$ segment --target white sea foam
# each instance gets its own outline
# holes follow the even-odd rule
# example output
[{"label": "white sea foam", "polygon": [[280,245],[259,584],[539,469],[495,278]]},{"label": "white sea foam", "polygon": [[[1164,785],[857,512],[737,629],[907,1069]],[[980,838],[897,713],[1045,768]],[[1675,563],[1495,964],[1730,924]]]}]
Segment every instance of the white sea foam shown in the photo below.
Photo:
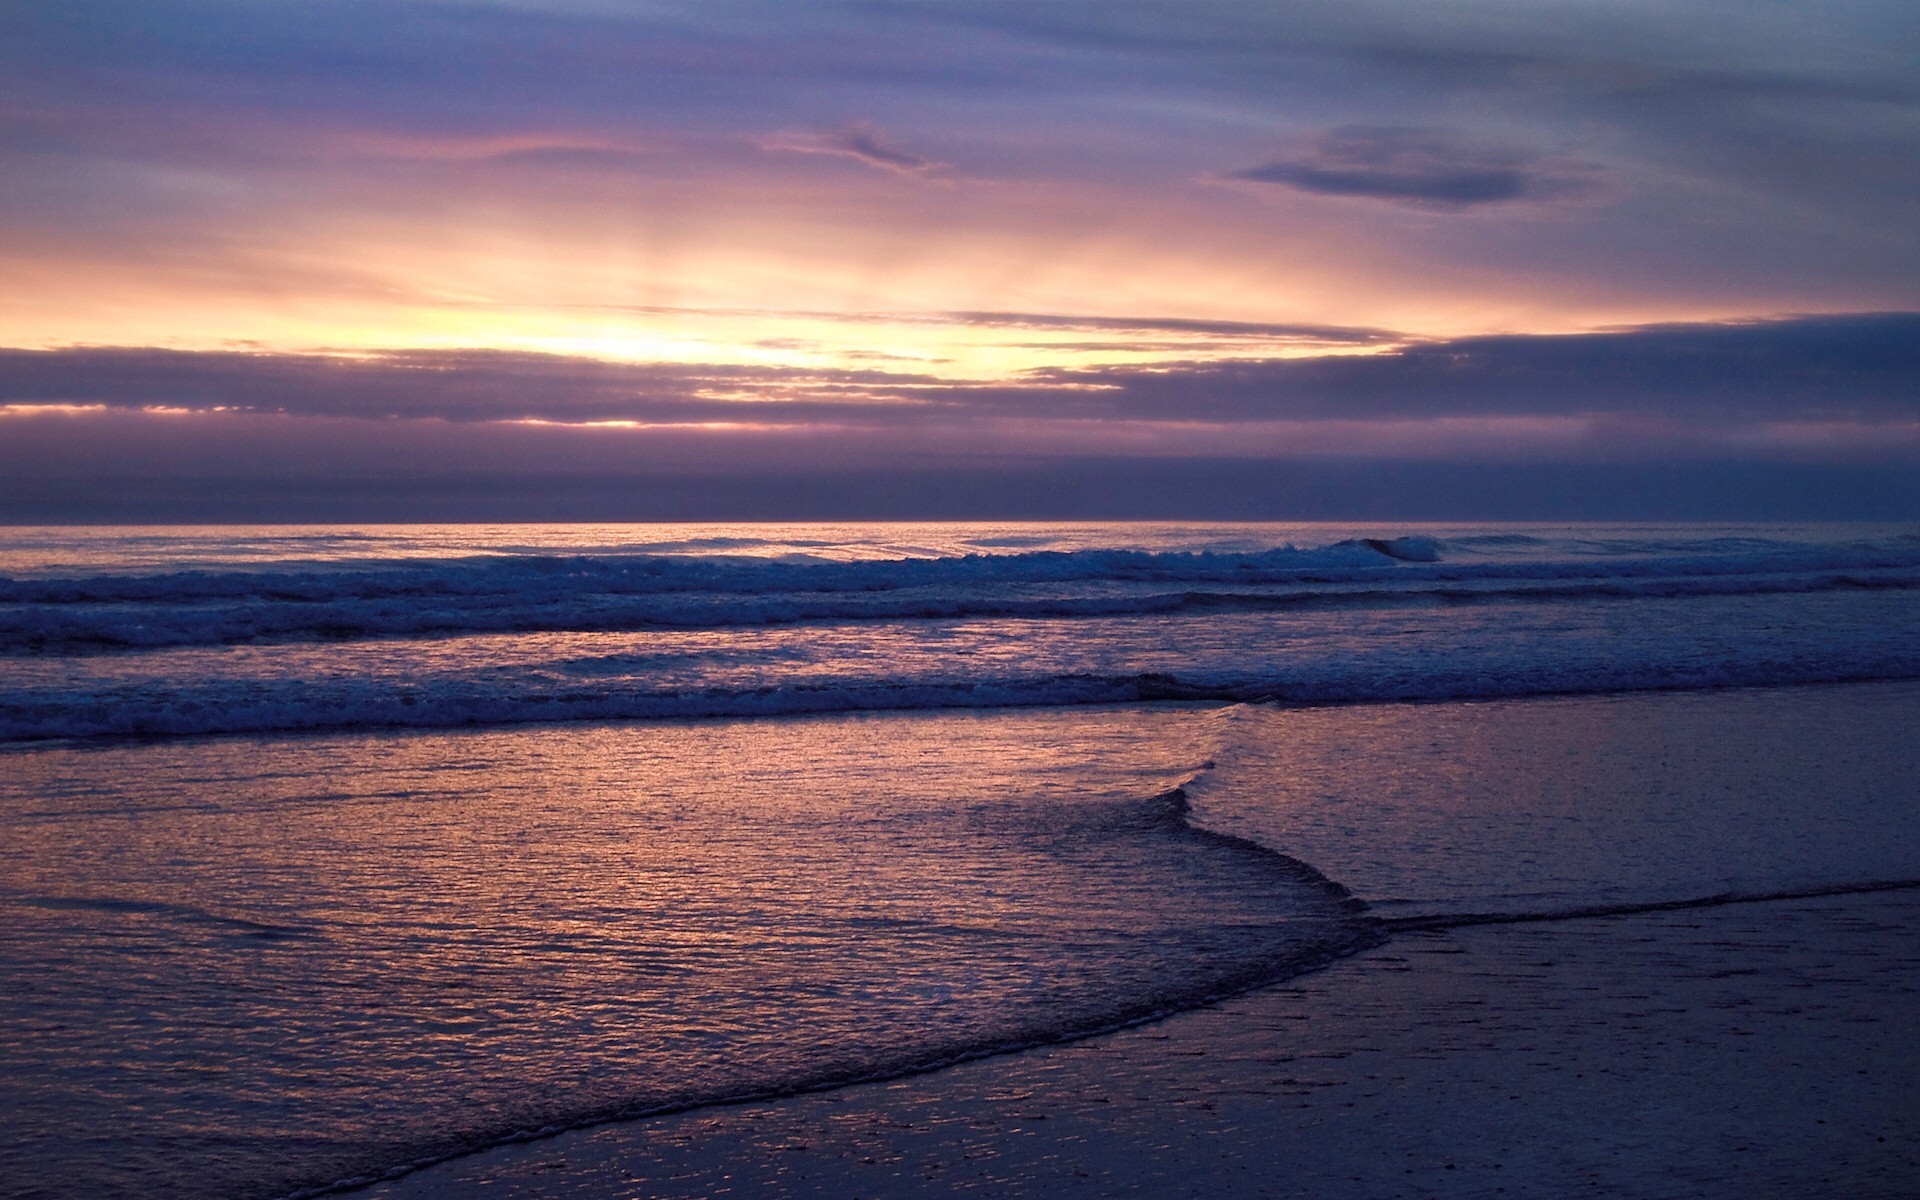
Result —
[{"label": "white sea foam", "polygon": [[1428,534],[1334,537],[1316,545],[1253,546],[1227,526],[1145,536],[1116,526],[1111,547],[1039,532],[948,531],[908,558],[898,536],[697,533],[563,554],[512,542],[513,553],[422,553],[418,545],[314,559],[315,534],[290,538],[279,553],[258,537],[244,565],[178,570],[129,569],[152,553],[145,534],[122,546],[111,534],[67,565],[0,579],[0,739],[189,734],[390,725],[430,726],[891,709],[1054,705],[1179,698],[1319,703],[1904,678],[1920,673],[1920,537],[1902,531],[1591,528],[1545,532],[1483,527]]},{"label": "white sea foam", "polygon": [[1056,618],[1230,608],[1576,600],[1598,597],[1668,596],[1920,587],[1920,540],[1909,537],[1829,545],[1743,539],[1670,544],[1663,553],[1593,555],[1592,546],[1540,548],[1525,556],[1464,553],[1460,561],[1445,560],[1446,542],[1421,538],[1352,539],[1313,549],[1283,548],[1247,553],[1092,550],[814,563],[653,554],[612,556],[515,555],[395,561],[351,566],[290,563],[249,571],[186,571],[0,579],[0,654],[101,653],[121,649],[307,639],[331,640],[495,632],[735,627],[787,623],[997,617]]}]

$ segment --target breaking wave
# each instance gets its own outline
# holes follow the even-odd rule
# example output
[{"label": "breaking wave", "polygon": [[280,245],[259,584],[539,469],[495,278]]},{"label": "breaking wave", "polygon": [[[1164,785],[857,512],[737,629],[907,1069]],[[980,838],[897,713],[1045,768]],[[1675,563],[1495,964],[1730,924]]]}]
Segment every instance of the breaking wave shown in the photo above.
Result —
[{"label": "breaking wave", "polygon": [[1318,548],[1235,553],[1110,550],[1050,551],[850,562],[721,558],[654,554],[574,556],[523,554],[265,569],[0,579],[0,656],[92,654],[174,647],[455,636],[475,633],[604,632],[980,618],[1063,619],[1203,611],[1568,602],[1621,598],[1920,589],[1920,539],[1909,537],[1831,546],[1741,538],[1672,544],[1662,553],[1597,554],[1593,547],[1546,546],[1518,534],[1448,542],[1422,537],[1353,539]]}]

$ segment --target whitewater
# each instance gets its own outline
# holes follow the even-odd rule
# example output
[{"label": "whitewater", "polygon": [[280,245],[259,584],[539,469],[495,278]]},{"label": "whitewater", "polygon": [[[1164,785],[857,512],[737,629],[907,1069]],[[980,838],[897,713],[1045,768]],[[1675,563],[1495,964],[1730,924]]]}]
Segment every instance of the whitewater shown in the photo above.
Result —
[{"label": "whitewater", "polygon": [[10,529],[0,540],[0,1169],[7,1196],[306,1196],[352,1187],[490,1146],[584,1125],[899,1075],[1147,1021],[1335,963],[1406,930],[1764,896],[1907,888],[1920,879],[1920,807],[1906,762],[1920,698],[1920,532],[1909,526],[961,525]]},{"label": "whitewater", "polygon": [[1326,703],[1903,678],[1920,675],[1913,617],[1920,588],[1920,533],[1888,526],[1347,528],[1320,526],[874,526],[856,527],[537,527],[340,530],[18,530],[0,555],[0,740],[946,708],[1192,699]]}]

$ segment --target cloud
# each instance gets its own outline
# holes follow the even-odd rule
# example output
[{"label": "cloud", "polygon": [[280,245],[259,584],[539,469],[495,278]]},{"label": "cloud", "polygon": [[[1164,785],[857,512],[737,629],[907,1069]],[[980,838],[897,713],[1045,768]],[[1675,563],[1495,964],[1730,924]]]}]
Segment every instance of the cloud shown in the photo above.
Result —
[{"label": "cloud", "polygon": [[762,140],[759,146],[768,151],[840,156],[850,158],[877,169],[903,175],[919,177],[943,170],[950,165],[916,155],[892,143],[876,127],[863,123],[832,132],[816,134],[781,134]]},{"label": "cloud", "polygon": [[0,350],[0,406],[94,405],[121,410],[496,422],[504,421],[690,423],[739,421],[791,425],[849,420],[864,409],[913,403],[913,389],[933,381],[924,376],[867,370],[812,371],[794,368],[704,364],[621,363],[589,358],[493,350],[405,351],[356,355],[178,350],[143,347],[82,347],[57,350]]},{"label": "cloud", "polygon": [[962,311],[941,314],[929,319],[984,327],[1093,332],[1172,333],[1266,341],[1291,341],[1332,344],[1365,345],[1402,340],[1404,335],[1377,328],[1286,323],[1269,323],[1144,316],[1094,316],[1012,312]]},{"label": "cloud", "polygon": [[[1056,268],[1020,276],[1021,284],[938,291],[913,282],[900,293],[925,306],[1095,308],[1122,295],[1180,311],[1179,279],[1127,286],[1125,267],[1208,274],[1188,295],[1232,295],[1234,315],[1411,323],[1405,278],[1456,312],[1536,313],[1555,326],[1619,315],[1920,305],[1918,29],[1891,0],[1775,5],[1744,13],[1733,32],[1720,5],[1302,0],[1284,5],[1215,2],[1017,5],[973,1],[724,4],[16,0],[0,37],[0,254],[66,258],[70,275],[95,273],[82,259],[140,264],[199,241],[390,265],[375,232],[461,269],[464,245],[524,243],[529,278],[598,231],[608,273],[645,241],[656,256],[611,294],[819,304],[802,289],[712,287],[705,258],[780,258],[780,277],[825,280],[852,260],[913,247],[914,265],[952,260],[955,279],[1014,279],[982,262],[983,251]],[[1395,208],[1505,214],[1591,188],[1594,172],[1553,156],[1604,164],[1624,203],[1579,208],[1573,221],[1377,220]],[[194,336],[184,320],[162,330],[166,303],[140,305],[150,332],[118,335],[43,320],[17,337],[159,339]],[[935,160],[959,164],[977,205],[904,204],[896,181],[950,177]],[[1182,185],[1238,169],[1237,187],[1316,201],[1294,205],[1286,227],[1258,206]],[[1273,131],[1331,131],[1323,141],[1273,146]],[[836,169],[795,179],[791,152]],[[595,289],[528,289],[559,300],[585,300]],[[310,248],[312,233],[338,231],[338,241]]]},{"label": "cloud", "polygon": [[1193,420],[1242,421],[1293,419],[1553,416],[1657,418],[1718,424],[1773,420],[1847,421],[1920,418],[1920,313],[1826,315],[1748,322],[1684,324],[1566,335],[1501,335],[1418,342],[1382,354],[1154,364],[1043,373],[1036,381],[1079,384],[1078,404],[1109,413],[1185,414]]},{"label": "cloud", "polygon": [[1850,430],[1920,426],[1920,313],[1831,315],[1736,323],[1673,325],[1570,335],[1502,335],[1413,343],[1379,353],[1184,361],[1037,371],[989,384],[890,370],[639,363],[502,351],[410,351],[356,356],[84,347],[54,350],[0,350],[0,408],[98,407],[114,410],[487,422],[626,423],[649,426],[747,425],[842,437],[850,430],[973,434],[996,424],[1050,425],[1060,445],[1120,438],[1169,447],[1203,436],[1231,444],[1239,429],[1278,424],[1340,431],[1348,423],[1480,422],[1474,437],[1498,442],[1501,428],[1567,431],[1654,450],[1739,429],[1752,445],[1785,443],[1820,426],[1860,441]]},{"label": "cloud", "polygon": [[1336,345],[1373,345],[1406,340],[1404,333],[1375,327],[1201,319],[1159,315],[1093,315],[1052,312],[993,311],[834,311],[814,309],[739,308],[652,305],[580,305],[585,309],[676,317],[687,316],[788,319],[860,325],[942,326],[955,325],[1037,331],[1174,334],[1265,342],[1279,341]]},{"label": "cloud", "polygon": [[1912,467],[1723,462],[1499,464],[1235,458],[1078,458],[980,462],[945,467],[804,465],[723,470],[596,462],[583,473],[576,449],[528,470],[525,444],[514,445],[516,471],[470,457],[464,469],[426,478],[402,464],[376,475],[287,477],[286,444],[223,445],[226,462],[272,464],[270,468],[195,476],[94,473],[59,478],[0,470],[0,519],[21,523],[315,523],[581,521],[1117,519],[1560,520],[1906,520],[1920,505],[1920,471]]},{"label": "cloud", "polygon": [[1410,127],[1347,126],[1324,131],[1304,154],[1229,173],[1227,179],[1280,186],[1320,195],[1376,199],[1408,207],[1456,211],[1489,204],[1558,199],[1593,191],[1597,169],[1576,163],[1470,141],[1445,131]]}]

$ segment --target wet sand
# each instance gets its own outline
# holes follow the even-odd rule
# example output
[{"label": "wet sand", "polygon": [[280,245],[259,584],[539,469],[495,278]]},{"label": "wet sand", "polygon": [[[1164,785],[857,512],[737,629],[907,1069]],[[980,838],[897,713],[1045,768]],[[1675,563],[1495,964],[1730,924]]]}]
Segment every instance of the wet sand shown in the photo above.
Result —
[{"label": "wet sand", "polygon": [[372,1189],[383,1200],[473,1197],[903,1196],[1392,1196],[1913,1197],[1920,1185],[1920,891],[1896,891],[1669,912],[1396,934],[1387,944],[1290,983],[1128,1031],[901,1080],[586,1130],[460,1159]]}]

